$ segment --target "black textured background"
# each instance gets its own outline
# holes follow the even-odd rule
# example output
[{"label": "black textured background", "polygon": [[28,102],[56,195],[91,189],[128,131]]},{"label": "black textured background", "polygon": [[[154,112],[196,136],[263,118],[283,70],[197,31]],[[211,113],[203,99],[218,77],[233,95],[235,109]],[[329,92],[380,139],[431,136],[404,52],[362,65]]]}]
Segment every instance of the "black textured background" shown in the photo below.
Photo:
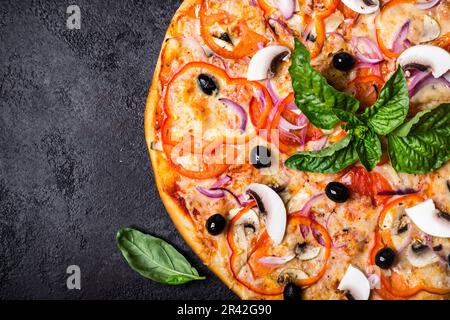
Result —
[{"label": "black textured background", "polygon": [[[235,297],[200,261],[185,244],[167,215],[156,189],[144,139],[143,116],[147,95],[163,36],[171,18],[179,4],[180,0],[58,0],[0,0],[0,299],[218,299]],[[133,226],[168,240],[184,253],[208,280],[176,287],[160,285],[142,278],[128,267],[115,245],[115,233],[121,226]],[[66,7],[72,4],[80,6],[82,19],[81,30],[66,30]],[[66,289],[66,267],[72,264],[81,266],[81,291]]]}]

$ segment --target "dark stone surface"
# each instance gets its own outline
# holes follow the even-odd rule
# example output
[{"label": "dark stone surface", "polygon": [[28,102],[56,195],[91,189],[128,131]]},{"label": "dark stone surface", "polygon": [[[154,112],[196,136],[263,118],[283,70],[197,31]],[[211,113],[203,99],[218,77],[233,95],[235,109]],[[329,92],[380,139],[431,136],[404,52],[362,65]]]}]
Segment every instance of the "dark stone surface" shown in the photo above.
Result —
[{"label": "dark stone surface", "polygon": [[[211,299],[236,298],[200,261],[187,246],[168,217],[157,192],[144,140],[143,115],[147,95],[163,35],[180,1],[130,0],[123,1],[91,0],[64,1],[52,0],[0,0],[0,299],[176,299]],[[184,253],[208,280],[180,286],[164,286],[142,278],[128,267],[115,245],[115,233],[121,226],[132,226],[168,240]],[[66,7],[71,4],[80,5],[82,15],[81,30],[66,30]],[[80,265],[82,277],[81,291],[66,289],[66,267],[72,264]]]}]

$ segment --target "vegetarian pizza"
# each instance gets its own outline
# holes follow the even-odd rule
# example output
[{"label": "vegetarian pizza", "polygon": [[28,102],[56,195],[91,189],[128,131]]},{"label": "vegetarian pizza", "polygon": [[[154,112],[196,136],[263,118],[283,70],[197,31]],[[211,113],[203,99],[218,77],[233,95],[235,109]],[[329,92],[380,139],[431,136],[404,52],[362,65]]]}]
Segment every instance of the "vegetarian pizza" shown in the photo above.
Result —
[{"label": "vegetarian pizza", "polygon": [[450,69],[450,0],[185,0],[173,18],[163,43],[148,100],[145,119],[145,132],[157,184],[162,200],[179,231],[205,264],[242,299],[450,299]]}]

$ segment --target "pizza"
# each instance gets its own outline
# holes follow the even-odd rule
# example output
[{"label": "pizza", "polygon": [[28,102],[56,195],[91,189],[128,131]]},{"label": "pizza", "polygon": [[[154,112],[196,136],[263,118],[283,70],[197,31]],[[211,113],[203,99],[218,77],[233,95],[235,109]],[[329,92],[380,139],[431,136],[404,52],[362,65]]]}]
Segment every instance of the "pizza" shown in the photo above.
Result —
[{"label": "pizza", "polygon": [[450,84],[450,0],[184,0],[172,20],[163,43],[148,99],[145,117],[145,133],[158,190],[167,210],[180,233],[205,264],[242,299],[448,299],[450,295]]}]

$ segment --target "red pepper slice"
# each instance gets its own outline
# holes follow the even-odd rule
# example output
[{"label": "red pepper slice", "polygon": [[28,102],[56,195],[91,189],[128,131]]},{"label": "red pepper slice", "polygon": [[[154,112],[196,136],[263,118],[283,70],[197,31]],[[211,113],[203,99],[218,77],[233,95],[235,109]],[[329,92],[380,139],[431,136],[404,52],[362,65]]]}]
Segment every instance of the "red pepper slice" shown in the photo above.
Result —
[{"label": "red pepper slice", "polygon": [[[265,127],[272,105],[269,93],[265,87],[258,82],[251,81],[241,78],[230,78],[224,70],[205,62],[192,62],[187,64],[176,73],[171,79],[167,86],[164,101],[164,109],[166,117],[164,120],[161,131],[161,136],[163,144],[163,148],[169,160],[176,171],[183,175],[196,179],[206,179],[214,177],[224,172],[229,167],[226,164],[213,162],[213,157],[218,155],[217,151],[224,152],[233,151],[224,145],[234,145],[246,143],[257,134],[260,129]],[[185,76],[190,74],[190,72],[199,73],[207,73],[212,76],[219,82],[225,86],[237,86],[243,90],[246,89],[253,94],[258,96],[262,93],[265,98],[265,108],[255,117],[256,124],[254,130],[246,134],[234,136],[219,136],[212,141],[208,141],[200,139],[200,146],[194,144],[194,135],[190,136],[184,136],[178,139],[171,134],[172,126],[177,124],[174,117],[178,116],[178,110],[172,110],[171,99],[171,88],[174,87],[174,90],[181,90],[177,80],[185,77],[194,82],[187,86],[188,90],[198,90],[196,80]],[[196,156],[201,157],[201,170],[188,170],[184,168],[180,164],[176,162],[176,158],[180,156],[181,151],[195,154]],[[196,104],[192,96],[186,98],[186,105],[192,108],[205,108],[201,103]],[[250,104],[254,105],[253,101],[258,101],[253,95]],[[202,98],[209,99],[209,97],[201,95],[199,99]],[[182,95],[176,98],[183,99]],[[173,149],[176,145],[178,149]],[[183,150],[187,146],[191,147]],[[192,102],[192,106],[188,105]]]},{"label": "red pepper slice", "polygon": [[237,18],[223,10],[216,10],[213,14],[207,5],[208,0],[203,0],[202,3],[199,14],[200,20],[200,31],[203,39],[210,49],[222,57],[232,59],[240,59],[247,56],[251,56],[257,52],[259,48],[259,44],[266,45],[270,40],[265,36],[255,32],[250,28],[244,19],[240,20],[237,25],[232,27],[232,31],[240,37],[239,42],[232,50],[228,50],[219,45],[214,39],[214,37],[210,29],[215,24],[221,24],[230,26]]},{"label": "red pepper slice", "polygon": [[[283,291],[283,286],[274,280],[270,281],[266,276],[274,270],[267,270],[257,262],[258,258],[265,254],[266,251],[273,243],[265,230],[253,245],[247,256],[249,268],[256,277],[258,281],[250,281],[239,276],[236,263],[241,253],[234,240],[233,233],[235,223],[250,209],[256,204],[253,203],[243,209],[231,219],[227,233],[227,240],[232,252],[230,258],[230,266],[234,277],[243,285],[254,292],[264,295],[280,295]],[[299,286],[309,286],[315,283],[321,279],[327,270],[328,262],[331,253],[332,241],[327,231],[323,226],[307,217],[297,214],[292,214],[288,216],[287,229],[291,229],[298,230],[299,226],[302,225],[315,229],[320,235],[324,242],[324,263],[317,273],[305,279],[300,279],[295,282]]]}]

